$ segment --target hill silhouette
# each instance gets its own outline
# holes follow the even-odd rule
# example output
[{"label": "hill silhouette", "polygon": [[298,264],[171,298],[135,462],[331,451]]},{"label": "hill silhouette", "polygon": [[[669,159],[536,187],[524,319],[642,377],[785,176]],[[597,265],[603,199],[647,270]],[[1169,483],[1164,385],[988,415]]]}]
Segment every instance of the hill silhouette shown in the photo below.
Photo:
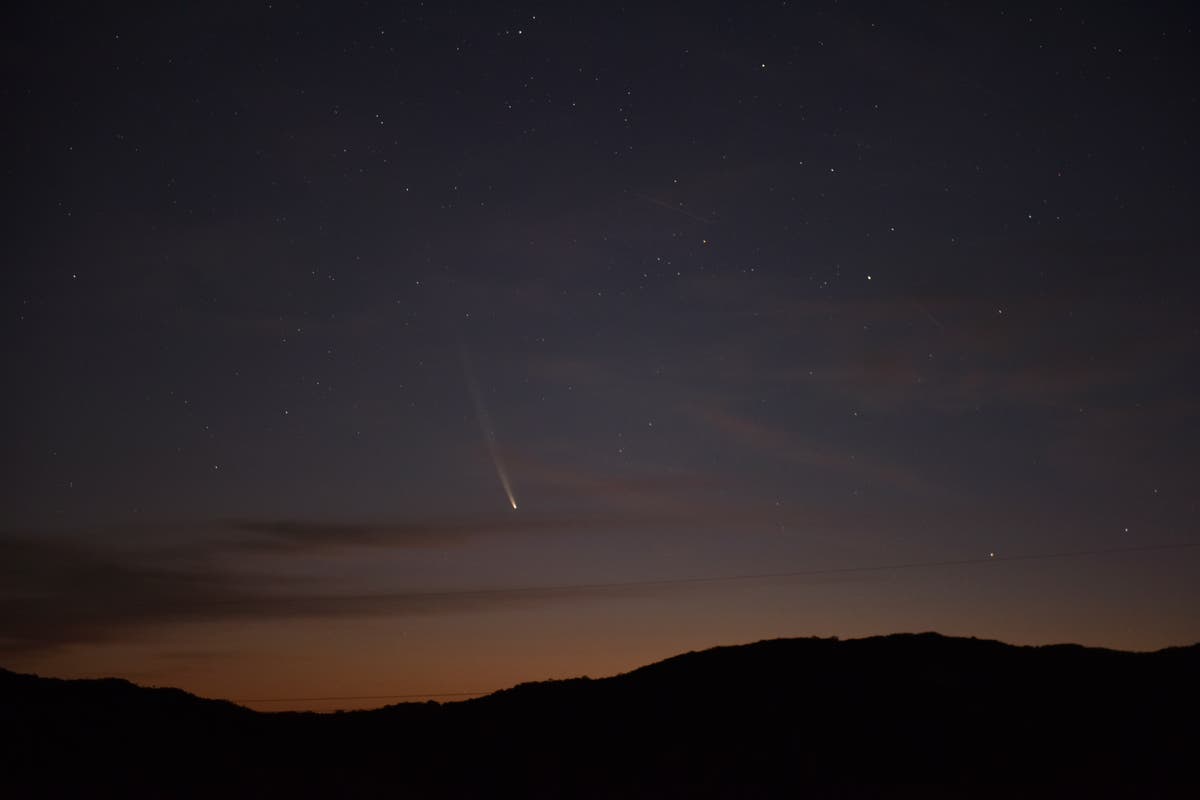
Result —
[{"label": "hill silhouette", "polygon": [[856,639],[781,639],[683,654],[618,676],[524,684],[477,699],[451,703],[405,703],[370,711],[331,714],[258,712],[172,689],[145,689],[121,680],[63,681],[0,671],[0,725],[11,735],[0,763],[7,796],[172,797],[244,796],[591,797],[757,797],[1146,796],[1197,796],[1196,754],[1200,751],[1200,645],[1140,654],[1068,645],[1025,647],[927,633]]}]

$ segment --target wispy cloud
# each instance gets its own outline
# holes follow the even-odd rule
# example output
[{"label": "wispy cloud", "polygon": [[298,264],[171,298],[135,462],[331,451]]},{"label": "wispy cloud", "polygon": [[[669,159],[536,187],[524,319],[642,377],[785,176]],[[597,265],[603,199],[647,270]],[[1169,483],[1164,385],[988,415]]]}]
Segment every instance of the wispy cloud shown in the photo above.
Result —
[{"label": "wispy cloud", "polygon": [[789,431],[713,406],[692,405],[689,410],[694,419],[713,433],[749,450],[821,472],[910,491],[927,493],[934,490],[934,486],[916,475],[911,468],[890,462],[873,454],[809,441]]},{"label": "wispy cloud", "polygon": [[460,612],[556,601],[608,591],[603,587],[569,586],[544,588],[425,590],[366,593],[336,593],[320,579],[287,577],[261,572],[249,572],[219,561],[171,563],[150,555],[94,549],[81,542],[54,542],[0,537],[0,558],[4,589],[0,596],[0,653],[27,653],[70,644],[135,640],[149,628],[197,622],[228,622],[315,617],[350,617]]},{"label": "wispy cloud", "polygon": [[85,531],[11,532],[0,534],[0,652],[30,652],[73,643],[115,641],[135,638],[150,627],[185,623],[316,617],[425,614],[475,610],[554,601],[594,594],[603,587],[576,586],[500,589],[487,586],[443,591],[422,589],[361,593],[343,591],[345,584],[331,578],[296,574],[286,566],[305,556],[326,556],[338,551],[351,555],[386,549],[400,552],[448,546],[463,547],[469,542],[604,527],[626,529],[670,519],[664,512],[586,512],[571,514],[513,514],[384,523],[317,521],[289,519],[237,519],[198,528],[184,526],[183,533],[155,538],[147,527],[105,529],[103,537]]},{"label": "wispy cloud", "polygon": [[231,535],[216,543],[216,547],[251,551],[296,553],[367,547],[376,548],[411,549],[456,546],[474,536],[506,527],[494,520],[480,520],[471,525],[465,522],[451,523],[417,522],[407,523],[382,523],[334,522],[288,519],[247,519],[228,520],[223,524]]},{"label": "wispy cloud", "polygon": [[1067,407],[1107,391],[1146,382],[1169,372],[1180,359],[1194,352],[1190,319],[1122,295],[1064,294],[1062,289],[1052,296],[999,296],[993,299],[931,294],[872,296],[863,289],[820,298],[811,285],[742,279],[707,280],[690,282],[685,290],[697,314],[715,314],[743,320],[732,340],[725,325],[722,339],[706,345],[711,357],[696,360],[699,369],[719,365],[720,379],[729,387],[769,384],[798,385],[880,411],[917,408],[953,413],[981,404],[1027,408]]}]

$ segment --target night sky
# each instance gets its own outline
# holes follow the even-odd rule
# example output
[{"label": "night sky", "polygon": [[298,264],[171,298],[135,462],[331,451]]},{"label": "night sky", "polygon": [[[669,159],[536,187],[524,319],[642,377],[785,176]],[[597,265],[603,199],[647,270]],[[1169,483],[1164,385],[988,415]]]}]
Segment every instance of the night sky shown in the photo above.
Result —
[{"label": "night sky", "polygon": [[115,675],[277,709],[376,706],[402,696],[488,691],[528,680],[611,673],[690,649],[778,636],[850,636],[909,631],[1145,649],[1200,641],[1200,537],[1196,530],[1200,450],[1197,13],[1187,4],[823,2],[735,4],[190,3],[187,7],[34,4],[4,26],[3,517],[0,521],[0,665],[60,677]]}]

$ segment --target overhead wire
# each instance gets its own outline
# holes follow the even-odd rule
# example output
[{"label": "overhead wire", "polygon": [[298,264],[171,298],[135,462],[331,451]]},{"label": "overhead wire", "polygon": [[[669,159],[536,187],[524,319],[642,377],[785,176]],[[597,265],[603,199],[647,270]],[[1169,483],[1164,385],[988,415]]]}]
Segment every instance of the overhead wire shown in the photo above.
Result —
[{"label": "overhead wire", "polygon": [[[903,562],[899,563],[772,572],[587,583],[433,591],[407,594],[410,598],[430,598],[468,595],[473,596],[565,591],[643,588],[725,582],[767,580],[818,576],[1007,563],[1166,551],[1200,548],[1200,542],[1177,542],[1169,543],[1008,555],[990,553],[986,556],[968,558]],[[319,702],[399,699],[424,699],[444,697],[471,697],[485,695],[487,691],[469,692],[457,691],[379,695],[261,698],[233,700],[239,703]]]}]

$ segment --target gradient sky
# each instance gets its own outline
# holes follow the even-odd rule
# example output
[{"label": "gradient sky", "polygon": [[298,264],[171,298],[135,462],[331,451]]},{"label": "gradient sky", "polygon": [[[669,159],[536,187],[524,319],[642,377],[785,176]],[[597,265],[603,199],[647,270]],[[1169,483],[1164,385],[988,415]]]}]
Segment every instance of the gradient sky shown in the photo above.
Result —
[{"label": "gradient sky", "polygon": [[[1196,11],[1184,4],[819,2],[646,4],[291,3],[276,2],[26,8],[4,28],[4,388],[0,611],[0,665],[60,677],[112,675],[241,700],[296,698],[255,708],[379,706],[394,695],[487,691],[525,680],[612,673],[685,650],[771,637],[929,630],[1031,643],[1064,641],[1144,650],[1200,640],[1200,549],[1195,548],[1200,441]],[[792,577],[683,583],[653,581],[782,573]]]}]

